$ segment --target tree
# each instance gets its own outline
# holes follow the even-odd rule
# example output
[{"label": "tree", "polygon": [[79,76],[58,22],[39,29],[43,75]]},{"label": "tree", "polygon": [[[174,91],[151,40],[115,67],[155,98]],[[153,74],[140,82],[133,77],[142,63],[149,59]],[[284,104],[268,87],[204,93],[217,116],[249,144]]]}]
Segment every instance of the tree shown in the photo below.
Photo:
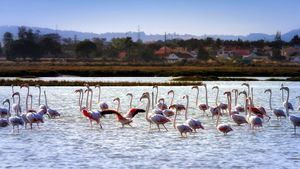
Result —
[{"label": "tree", "polygon": [[75,48],[76,54],[80,57],[84,57],[88,58],[92,56],[90,55],[94,53],[97,51],[97,47],[94,43],[89,40],[84,40],[86,41],[79,42],[76,46],[76,50]]},{"label": "tree", "polygon": [[7,59],[10,60],[11,58],[10,59],[11,48],[11,44],[12,44],[14,40],[13,41],[13,37],[12,33],[8,32],[6,32],[3,37],[3,41],[4,45],[3,48],[3,52]]},{"label": "tree", "polygon": [[271,59],[278,60],[284,60],[284,58],[281,53],[282,45],[283,47],[283,42],[281,38],[281,33],[279,32],[277,32],[275,36],[275,38],[273,44],[273,58]]},{"label": "tree", "polygon": [[298,35],[295,35],[291,41],[290,40],[290,45],[294,46],[295,45],[300,45],[300,39]]},{"label": "tree", "polygon": [[2,51],[2,45],[0,41],[0,55],[1,57],[3,52]]},{"label": "tree", "polygon": [[97,56],[102,56],[104,52],[104,42],[107,40],[103,38],[93,38],[93,42],[97,47],[96,57]]},{"label": "tree", "polygon": [[42,55],[42,51],[40,46],[36,43],[32,41],[22,39],[14,41],[11,45],[11,51],[9,57],[14,60],[14,59],[19,58],[23,58],[24,60],[27,58],[29,58],[33,60],[38,60]]},{"label": "tree", "polygon": [[197,59],[198,58],[200,60],[208,60],[209,59],[209,55],[208,51],[204,50],[206,49],[202,47],[200,47],[198,51]]},{"label": "tree", "polygon": [[45,55],[53,55],[51,56],[57,57],[58,54],[62,53],[62,51],[61,44],[54,39],[53,39],[49,37],[45,37],[47,38],[43,38],[39,43],[43,51],[44,56]]}]

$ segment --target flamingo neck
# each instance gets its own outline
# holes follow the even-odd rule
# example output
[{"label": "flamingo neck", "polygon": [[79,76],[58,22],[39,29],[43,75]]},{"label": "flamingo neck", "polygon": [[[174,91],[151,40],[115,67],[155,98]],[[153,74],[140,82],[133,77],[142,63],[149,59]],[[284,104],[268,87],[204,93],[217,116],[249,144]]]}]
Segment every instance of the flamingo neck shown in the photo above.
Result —
[{"label": "flamingo neck", "polygon": [[175,116],[173,120],[173,126],[175,130],[176,128],[176,122],[178,111],[176,108]]},{"label": "flamingo neck", "polygon": [[173,92],[172,97],[170,102],[170,106],[173,105],[174,98],[174,94]]},{"label": "flamingo neck", "polygon": [[217,93],[215,102],[216,106],[218,106],[218,102],[219,92],[219,88],[217,88]]},{"label": "flamingo neck", "polygon": [[151,99],[152,105],[152,109],[154,109],[154,103],[155,105],[154,100],[154,93],[152,91],[151,96],[152,101]]},{"label": "flamingo neck", "polygon": [[206,106],[208,106],[208,95],[207,86],[205,86],[205,94],[206,102]]},{"label": "flamingo neck", "polygon": [[289,90],[287,90],[287,94],[286,103],[286,107],[285,105],[286,109],[287,116],[289,116],[289,110],[288,106],[289,96]]},{"label": "flamingo neck", "polygon": [[197,92],[196,99],[196,106],[198,106],[199,94],[199,88],[196,88]]},{"label": "flamingo neck", "polygon": [[100,101],[101,97],[100,99],[101,93],[101,87],[99,87],[98,99],[98,103],[100,103]]},{"label": "flamingo neck", "polygon": [[186,106],[185,116],[185,120],[189,119],[188,118],[187,115],[188,117],[188,109],[189,103],[189,99],[190,98],[186,97],[187,101]]},{"label": "flamingo neck", "polygon": [[26,103],[26,113],[28,113],[28,105],[29,91],[29,86],[27,92],[26,100],[25,105]]},{"label": "flamingo neck", "polygon": [[270,92],[269,101],[269,105],[271,111],[272,109],[272,92]]},{"label": "flamingo neck", "polygon": [[146,110],[145,117],[147,121],[150,121],[148,114],[149,114],[150,108],[150,99],[151,98],[147,97],[147,101]]},{"label": "flamingo neck", "polygon": [[87,91],[86,102],[86,107],[88,110],[89,102],[89,90]]},{"label": "flamingo neck", "polygon": [[46,91],[44,91],[45,103],[46,107],[48,108],[47,100]]},{"label": "flamingo neck", "polygon": [[90,99],[90,106],[89,104],[90,108],[89,106],[90,110],[92,110],[92,106],[93,96],[93,92],[94,91],[90,90],[91,94]]},{"label": "flamingo neck", "polygon": [[[11,86],[12,90],[12,94],[14,94],[14,86],[13,85]],[[13,103],[15,103],[15,98],[13,96],[12,100],[13,98]]]},{"label": "flamingo neck", "polygon": [[130,100],[130,105],[129,103],[131,109],[132,107],[133,96],[129,96],[131,97]]},{"label": "flamingo neck", "polygon": [[39,92],[38,105],[42,105],[40,104],[41,100],[41,89],[39,87]]}]

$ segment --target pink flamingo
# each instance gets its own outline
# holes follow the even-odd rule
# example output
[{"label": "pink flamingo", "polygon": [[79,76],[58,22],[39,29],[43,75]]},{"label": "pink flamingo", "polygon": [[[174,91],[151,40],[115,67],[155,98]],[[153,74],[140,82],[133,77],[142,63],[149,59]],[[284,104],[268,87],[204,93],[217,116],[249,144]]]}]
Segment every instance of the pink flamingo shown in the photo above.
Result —
[{"label": "pink flamingo", "polygon": [[[207,114],[206,113],[206,109],[207,111],[209,107],[208,105],[207,90],[207,85],[203,83],[204,84],[199,85],[202,86],[204,86],[206,94],[206,98],[205,96],[206,100],[206,104],[201,104],[198,106],[201,111],[203,111],[203,115]],[[198,102],[199,88],[198,86],[193,86],[192,89],[196,89],[197,91],[196,105]]]},{"label": "pink flamingo", "polygon": [[[92,89],[89,88],[84,91],[87,92],[86,103],[86,107],[83,107],[82,110],[81,109],[83,115],[89,119],[91,128],[93,127],[92,122],[95,121],[100,127],[102,130],[102,126],[100,120],[100,118],[104,115],[102,114],[98,111],[97,112],[91,111],[92,109],[92,102],[93,98],[92,100],[93,93]],[[89,93],[91,93],[90,102],[90,106],[89,103]]]},{"label": "pink flamingo", "polygon": [[[286,107],[287,105],[288,109],[293,111],[294,110],[293,105],[289,102],[285,102],[284,99],[284,94],[282,89],[282,97],[283,103],[283,107]],[[281,87],[284,87],[283,83],[282,85],[281,83]]]},{"label": "pink flamingo", "polygon": [[224,135],[226,135],[230,132],[233,131],[232,127],[230,125],[226,124],[219,124],[220,120],[221,113],[220,109],[217,117],[216,126],[216,127],[218,131],[224,133]]},{"label": "pink flamingo", "polygon": [[[246,119],[248,123],[249,124],[251,129],[254,129],[256,127],[262,127],[263,121],[262,119],[263,115],[260,111],[260,110],[250,105],[249,107],[248,104],[248,100],[251,104],[252,103],[251,98],[247,95],[246,91],[242,91],[244,92],[240,92],[239,95],[243,94],[245,97],[245,106],[248,108],[246,109],[245,110],[246,115],[247,113],[247,117]],[[254,112],[256,112],[256,114],[254,113],[256,115],[252,115],[250,114]],[[249,113],[248,111],[249,108]]]},{"label": "pink flamingo", "polygon": [[279,109],[273,109],[272,106],[272,90],[270,89],[268,89],[264,91],[264,93],[268,93],[270,94],[269,101],[269,105],[271,112],[272,110],[274,114],[277,118],[278,121],[280,119],[278,118],[285,117],[286,119],[286,116],[283,110]]},{"label": "pink flamingo", "polygon": [[187,115],[188,113],[189,100],[189,96],[188,95],[184,95],[186,96],[182,96],[184,97],[182,98],[187,100],[185,112],[185,120],[189,127],[193,129],[194,132],[197,132],[197,129],[204,129],[203,125],[202,124],[199,120],[195,119],[188,119]]},{"label": "pink flamingo", "polygon": [[238,93],[239,95],[238,89],[233,89],[232,91],[235,95],[235,105],[234,103],[235,107],[235,110],[239,113],[245,112],[245,108],[237,103],[238,99]]},{"label": "pink flamingo", "polygon": [[56,110],[52,109],[48,106],[47,99],[46,91],[44,91],[45,103],[46,108],[47,106],[47,114],[50,119],[53,119],[57,117],[60,117],[60,113]]},{"label": "pink flamingo", "polygon": [[[145,110],[136,108],[132,107],[134,108],[130,108],[127,112],[124,117],[120,114],[121,113],[117,114],[119,113],[114,113],[119,118],[117,119],[122,119],[122,117],[126,119],[131,119],[135,117],[135,115],[137,115],[139,113],[145,112]],[[112,101],[117,101],[118,105],[117,103],[117,107],[116,112],[119,112],[120,108],[120,98],[116,98]],[[112,113],[113,115],[113,112],[111,112]],[[121,115],[120,117],[119,114]]]},{"label": "pink flamingo", "polygon": [[228,105],[229,114],[232,120],[238,125],[239,125],[247,123],[247,121],[245,117],[241,115],[234,113],[230,110],[232,110],[231,105],[232,105],[232,101],[231,92],[225,92],[224,95],[227,95]]},{"label": "pink flamingo", "polygon": [[164,130],[168,131],[166,127],[165,126],[166,123],[169,122],[170,122],[170,120],[164,116],[160,114],[157,114],[149,115],[150,103],[150,95],[147,91],[146,93],[144,93],[140,99],[140,100],[145,99],[147,99],[146,113],[145,117],[147,121],[148,121],[150,125],[149,126],[150,131],[151,129],[151,125],[152,123],[157,125],[159,132],[160,130],[160,125],[161,125],[166,129]]},{"label": "pink flamingo", "polygon": [[9,124],[10,110],[10,101],[11,100],[7,99],[1,104],[5,105],[3,104],[8,103],[8,108],[7,112],[8,116],[6,116],[6,118],[1,117],[0,120],[0,127],[7,127]]},{"label": "pink flamingo", "polygon": [[[17,126],[17,131],[19,134],[19,127],[20,125],[24,125],[24,122],[21,117],[19,113],[20,113],[19,109],[16,109],[15,111],[16,115],[11,117],[9,117],[9,123],[12,125],[13,129],[12,127],[12,132],[13,134],[15,130],[15,126]],[[19,92],[15,92],[14,94],[13,92],[12,98],[13,98],[17,95],[19,97],[18,100],[18,104],[20,105],[20,96]]]},{"label": "pink flamingo", "polygon": [[[285,105],[286,111],[287,116],[289,116],[289,118],[292,123],[294,127],[294,132],[296,135],[296,129],[297,125],[299,128],[300,124],[300,116],[290,115],[289,114],[289,109],[288,105]],[[287,93],[286,101],[284,102],[288,103],[289,99],[289,95],[290,95],[289,93],[290,91],[288,87],[281,87],[280,90],[285,90]]]},{"label": "pink flamingo", "polygon": [[176,110],[175,116],[173,120],[173,125],[174,129],[178,130],[181,136],[181,137],[185,137],[183,135],[184,133],[186,138],[187,137],[187,133],[189,133],[193,132],[193,129],[189,126],[184,124],[178,125],[176,124],[177,114],[178,116],[178,111],[184,110],[186,110],[181,107],[178,107],[173,105],[173,108],[177,109]]}]

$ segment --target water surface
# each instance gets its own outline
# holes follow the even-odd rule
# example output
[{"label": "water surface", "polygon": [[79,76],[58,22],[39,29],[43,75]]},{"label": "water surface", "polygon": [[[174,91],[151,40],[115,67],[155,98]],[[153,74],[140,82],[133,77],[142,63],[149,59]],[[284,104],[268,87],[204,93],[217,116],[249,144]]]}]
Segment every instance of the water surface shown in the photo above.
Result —
[{"label": "water surface", "polygon": [[[300,168],[300,134],[294,135],[290,122],[286,120],[278,121],[272,116],[270,123],[265,123],[263,128],[256,131],[250,131],[248,126],[235,126],[226,115],[221,122],[232,124],[234,131],[225,136],[217,132],[214,121],[202,115],[195,105],[195,91],[191,91],[191,85],[182,87],[159,87],[159,97],[165,97],[168,105],[169,103],[168,90],[173,89],[175,93],[175,102],[186,104],[182,97],[185,93],[190,95],[190,102],[189,117],[199,119],[203,122],[205,129],[188,137],[187,139],[179,137],[179,133],[173,129],[171,123],[167,125],[169,132],[148,132],[148,126],[142,113],[134,119],[133,128],[128,127],[121,129],[120,124],[115,121],[114,116],[109,116],[102,120],[104,129],[100,130],[98,125],[91,129],[87,120],[79,114],[77,103],[77,95],[73,92],[80,87],[42,87],[48,94],[48,102],[49,106],[60,111],[62,115],[61,119],[52,120],[46,119],[40,130],[35,127],[32,131],[22,129],[19,134],[11,134],[10,127],[0,129],[1,141],[0,140],[1,168],[132,168],[271,168]],[[116,97],[121,97],[121,112],[128,110],[128,101],[127,92],[132,92],[134,96],[134,105],[144,108],[145,104],[140,103],[138,99],[144,91],[152,91],[152,87],[103,87],[101,99],[109,104],[113,109],[116,105],[111,101]],[[270,87],[273,91],[273,108],[282,108],[281,94],[279,89],[281,82],[249,82],[254,88],[254,100],[256,105],[261,105],[268,108],[268,97],[263,90]],[[215,96],[211,89],[215,85],[219,85],[221,94],[227,90],[235,88],[244,90],[240,82],[219,82],[207,82],[208,86],[209,105],[213,105]],[[299,94],[300,82],[286,82],[285,85],[289,86],[291,90],[290,102],[297,108],[298,104],[295,98]],[[11,87],[0,87],[0,102],[11,94]],[[31,92],[34,98],[34,108],[37,108],[37,89],[32,87]],[[200,103],[205,102],[203,87],[200,91]],[[95,89],[93,106],[96,110],[97,91]],[[22,104],[23,106],[26,90],[22,88]],[[184,116],[180,114],[178,123],[183,123]],[[220,102],[226,102],[225,96],[220,95]],[[243,98],[239,98],[239,104],[243,104]],[[297,110],[290,114],[300,114]],[[19,87],[14,90],[20,91]]]}]

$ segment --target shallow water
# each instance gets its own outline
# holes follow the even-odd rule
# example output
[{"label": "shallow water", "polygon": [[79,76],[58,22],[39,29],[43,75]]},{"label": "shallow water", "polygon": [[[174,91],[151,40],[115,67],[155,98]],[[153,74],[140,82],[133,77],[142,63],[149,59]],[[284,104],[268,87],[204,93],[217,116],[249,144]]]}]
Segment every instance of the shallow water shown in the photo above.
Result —
[{"label": "shallow water", "polygon": [[[263,128],[251,132],[247,126],[236,126],[230,122],[227,116],[222,117],[222,122],[232,124],[234,131],[225,136],[217,132],[214,121],[204,116],[195,107],[195,91],[191,91],[191,86],[184,87],[159,87],[159,97],[165,97],[168,104],[170,98],[165,94],[172,88],[175,92],[175,102],[185,104],[185,100],[181,99],[184,94],[190,94],[189,117],[198,118],[203,122],[205,129],[186,138],[181,138],[178,132],[173,129],[171,123],[167,125],[169,132],[148,131],[148,125],[144,118],[144,114],[138,114],[134,121],[133,128],[128,127],[121,129],[119,124],[115,121],[114,116],[108,116],[102,120],[104,129],[100,130],[97,126],[90,130],[89,123],[78,111],[77,100],[78,96],[73,91],[80,87],[42,87],[47,91],[48,103],[51,108],[56,109],[62,114],[61,118],[53,120],[47,119],[40,129],[36,127],[32,130],[21,129],[20,134],[12,134],[9,127],[0,129],[1,140],[0,145],[0,153],[1,157],[0,168],[109,168],[239,168],[300,168],[300,134],[294,135],[290,122],[286,120],[276,121],[273,115],[269,123],[265,123]],[[101,99],[114,108],[113,98],[120,97],[122,113],[127,111],[129,102],[126,93],[131,91],[134,95],[134,105],[141,105],[138,99],[143,92],[153,90],[149,87],[103,87]],[[261,105],[268,108],[268,96],[262,92],[268,87],[273,90],[273,108],[283,108],[279,89],[281,82],[249,82],[254,88],[254,100],[256,105]],[[215,85],[219,85],[222,95],[225,90],[236,88],[244,90],[240,82],[207,82],[208,86],[209,105],[213,105],[215,96],[211,89]],[[298,102],[295,97],[300,94],[299,90],[300,86],[298,82],[288,82],[284,84],[289,86],[291,91],[290,101],[296,109]],[[0,87],[0,101],[10,96],[11,87]],[[31,92],[34,98],[35,108],[37,107],[37,89],[32,87]],[[205,102],[203,86],[200,89],[201,103]],[[26,90],[22,88],[22,106],[24,101]],[[178,123],[183,123],[184,116],[180,114]],[[97,91],[94,89],[94,103],[97,99]],[[220,95],[221,102],[226,102],[225,97]],[[243,105],[243,98],[239,98],[239,103]],[[290,114],[300,114],[297,110]],[[139,107],[145,108],[145,103]],[[95,102],[93,108],[98,107]],[[14,90],[20,91],[19,87]]]}]

